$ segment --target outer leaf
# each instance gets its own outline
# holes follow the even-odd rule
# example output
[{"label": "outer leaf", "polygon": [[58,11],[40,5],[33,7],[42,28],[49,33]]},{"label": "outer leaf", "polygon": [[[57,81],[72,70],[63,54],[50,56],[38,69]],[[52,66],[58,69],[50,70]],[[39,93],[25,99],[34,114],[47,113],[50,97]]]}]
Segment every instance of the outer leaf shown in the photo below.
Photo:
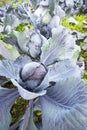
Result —
[{"label": "outer leaf", "polygon": [[43,112],[42,118],[43,126],[43,130],[86,130],[87,128],[87,84],[82,80],[78,78],[71,78],[64,81],[57,82],[55,86],[48,89],[47,94],[45,96],[41,97],[40,98],[42,109],[42,114]]},{"label": "outer leaf", "polygon": [[14,63],[17,68],[21,68],[22,67],[26,64],[30,62],[32,62],[32,61],[29,56],[21,56],[17,58],[14,62]]},{"label": "outer leaf", "polygon": [[47,67],[49,68],[48,73],[48,77],[49,79],[47,80],[51,81],[55,81],[55,82],[66,79],[70,77],[81,77],[81,71],[79,67],[73,62],[69,60],[63,60],[65,61],[61,61],[56,63],[51,66]]},{"label": "outer leaf", "polygon": [[18,57],[20,56],[20,55],[16,47],[9,44],[6,44],[5,46],[9,52],[10,54],[9,58],[7,59],[14,60]]},{"label": "outer leaf", "polygon": [[3,60],[1,61],[0,62],[0,76],[4,76],[4,77],[17,79],[17,73],[18,73],[15,68],[14,65],[14,63],[12,61],[8,60]]},{"label": "outer leaf", "polygon": [[18,99],[19,95],[17,89],[11,89],[1,88],[0,86],[0,130],[8,130],[9,128],[10,122],[11,124],[11,119],[10,110],[13,104],[17,97]]},{"label": "outer leaf", "polygon": [[16,47],[9,44],[7,44],[2,41],[0,41],[0,54],[5,58],[12,60],[16,59],[19,55],[18,51],[17,51]]},{"label": "outer leaf", "polygon": [[77,61],[77,59],[79,55],[78,56],[80,49],[80,47],[75,44],[75,39],[71,36],[73,35],[70,35],[68,31],[64,28],[60,26],[58,29],[53,29],[52,36],[53,37],[48,40],[48,43],[44,44],[43,48],[42,46],[42,50],[41,61],[46,65],[51,64],[56,61],[67,59],[73,59],[74,54],[77,52],[78,52],[76,57],[75,57],[74,61]]},{"label": "outer leaf", "polygon": [[[20,23],[19,19],[15,15],[12,14],[6,14],[5,18],[4,18],[4,26],[5,26],[5,29],[6,29],[6,26],[8,26],[9,25],[13,29],[18,26]],[[6,31],[6,30],[5,31]]]},{"label": "outer leaf", "polygon": [[20,51],[20,52],[24,53],[22,52],[27,53],[28,53],[28,49],[29,49],[27,46],[27,44],[29,40],[30,39],[26,36],[26,32],[20,32],[14,31],[14,35],[17,37],[18,45],[17,45]]},{"label": "outer leaf", "polygon": [[32,61],[31,60],[28,56],[22,56],[18,57],[14,62],[14,64],[16,75],[16,77],[19,78],[20,74],[20,69],[26,64]]},{"label": "outer leaf", "polygon": [[0,39],[0,55],[4,56],[3,57],[8,59],[10,56],[10,54],[8,50],[5,46],[4,41],[3,43]]},{"label": "outer leaf", "polygon": [[33,110],[32,101],[30,101],[30,105],[28,107],[24,116],[24,118],[20,125],[20,126],[19,130],[37,130],[37,128],[34,123],[33,118]]},{"label": "outer leaf", "polygon": [[39,90],[40,91],[46,89],[49,85],[49,81],[50,83],[53,82],[57,82],[61,80],[64,80],[71,77],[81,77],[83,71],[84,70],[80,69],[80,67],[76,65],[77,64],[69,60],[63,60],[65,61],[56,62],[55,64],[48,66],[48,72],[45,77],[41,84],[39,85],[41,86],[36,87],[35,90],[38,91]]},{"label": "outer leaf", "polygon": [[31,92],[25,89],[16,82],[16,80],[12,79],[11,78],[12,83],[19,88],[18,89],[18,90],[21,96],[25,99],[30,100],[35,98],[39,96],[43,96],[42,95],[46,94],[46,90],[44,90],[34,93],[36,92]]},{"label": "outer leaf", "polygon": [[0,63],[0,76],[3,76],[9,78],[17,79],[19,75],[19,72],[21,68],[22,67],[27,63],[31,62],[31,59],[27,56],[21,56],[17,58],[14,62],[9,60],[1,60]]}]

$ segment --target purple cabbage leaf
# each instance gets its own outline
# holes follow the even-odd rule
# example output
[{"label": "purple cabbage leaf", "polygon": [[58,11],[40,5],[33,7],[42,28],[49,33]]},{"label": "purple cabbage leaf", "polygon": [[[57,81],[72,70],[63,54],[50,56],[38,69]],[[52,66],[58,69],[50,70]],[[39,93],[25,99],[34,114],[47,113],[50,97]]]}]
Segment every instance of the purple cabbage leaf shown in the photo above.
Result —
[{"label": "purple cabbage leaf", "polygon": [[32,99],[29,103],[29,105],[25,113],[19,126],[19,130],[38,130],[34,123],[33,114],[33,101]]},{"label": "purple cabbage leaf", "polygon": [[17,73],[19,73],[14,70],[16,70],[13,64],[13,61],[7,60],[1,60],[0,63],[0,76],[3,76],[8,78],[12,78],[16,79],[17,77]]},{"label": "purple cabbage leaf", "polygon": [[53,29],[52,32],[52,38],[48,39],[48,40],[42,47],[41,60],[43,64],[47,65],[51,64],[56,61],[65,60],[63,59],[68,59],[72,60],[76,62],[78,57],[79,57],[80,47],[76,45],[75,40],[71,34],[63,27],[59,26],[59,28],[57,29]]},{"label": "purple cabbage leaf", "polygon": [[39,32],[37,31],[32,31],[34,30],[30,31],[29,31],[27,27],[24,32],[20,32],[16,31],[13,32],[16,37],[18,42],[17,41],[17,46],[20,52],[31,56],[31,57],[36,58],[41,54],[41,49],[43,42],[43,38]]},{"label": "purple cabbage leaf", "polygon": [[53,87],[49,88],[48,89],[46,95],[45,95],[41,97],[40,98],[41,105],[42,109],[42,124],[43,130],[49,130],[47,129],[54,130],[52,129],[59,130],[84,130],[82,129],[86,130],[87,126],[87,85],[84,81],[79,78],[69,78],[62,81],[57,82]]},{"label": "purple cabbage leaf", "polygon": [[15,101],[19,96],[18,90],[16,89],[9,89],[0,87],[0,130],[9,130],[9,126],[11,122],[11,119],[10,110]]}]

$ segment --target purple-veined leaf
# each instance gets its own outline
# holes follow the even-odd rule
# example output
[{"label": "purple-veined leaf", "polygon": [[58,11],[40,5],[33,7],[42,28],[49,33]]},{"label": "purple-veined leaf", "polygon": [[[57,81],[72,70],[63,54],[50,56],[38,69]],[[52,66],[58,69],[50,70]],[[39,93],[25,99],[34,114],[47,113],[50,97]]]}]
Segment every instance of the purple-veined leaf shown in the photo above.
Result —
[{"label": "purple-veined leaf", "polygon": [[35,58],[39,56],[41,52],[41,48],[43,43],[43,41],[40,34],[36,32],[32,32],[32,34],[31,34],[29,42],[27,44],[28,49],[29,47],[29,52],[32,57]]},{"label": "purple-veined leaf", "polygon": [[19,130],[38,130],[34,123],[33,118],[33,101],[31,99],[29,102],[29,105],[23,118],[20,124]]},{"label": "purple-veined leaf", "polygon": [[27,20],[29,20],[27,15],[23,8],[23,3],[21,7],[19,4],[15,10],[15,14],[20,21],[21,22],[25,23],[26,21],[26,23],[30,21]]},{"label": "purple-veined leaf", "polygon": [[58,29],[53,29],[52,32],[52,38],[48,39],[48,42],[44,44],[42,48],[41,61],[43,63],[46,65],[52,64],[53,62],[62,60],[67,59],[74,59],[72,60],[77,61],[78,55],[79,57],[80,47],[75,44],[75,40],[71,34],[69,34],[69,32],[64,28],[60,26],[59,27]]},{"label": "purple-veined leaf", "polygon": [[14,62],[15,67],[18,68],[19,68],[20,71],[20,67],[21,68],[26,64],[32,62],[32,61],[29,56],[19,56]]},{"label": "purple-veined leaf", "polygon": [[3,76],[9,78],[17,79],[19,75],[19,71],[21,67],[22,67],[27,63],[31,62],[31,59],[27,56],[22,56],[18,57],[15,61],[7,60],[1,60],[0,63],[0,76]]},{"label": "purple-veined leaf", "polygon": [[48,71],[48,78],[49,82],[52,81],[56,82],[62,80],[63,80],[70,77],[81,77],[81,72],[80,68],[76,65],[77,64],[69,60],[64,60],[59,62],[58,62],[48,67],[49,68]]},{"label": "purple-veined leaf", "polygon": [[48,71],[44,79],[41,84],[37,87],[36,86],[35,90],[41,90],[46,89],[49,85],[49,83],[54,82],[58,82],[58,81],[66,79],[72,77],[81,77],[82,72],[78,66],[75,64],[77,63],[75,63],[70,60],[63,60],[65,61],[56,62],[55,64],[48,66]]},{"label": "purple-veined leaf", "polygon": [[21,96],[22,97],[27,100],[30,100],[43,95],[46,94],[46,90],[44,90],[34,93],[36,92],[31,92],[25,89],[21,86],[20,86],[16,80],[12,79],[11,80],[13,84],[13,85],[17,87],[19,92]]},{"label": "purple-veined leaf", "polygon": [[[29,5],[30,4],[23,4],[23,6],[24,12],[25,12],[28,19],[28,23],[29,22],[29,18],[30,18],[30,22],[35,28],[36,30],[36,25],[35,21],[36,23],[36,18],[34,14],[33,14],[31,9]],[[33,1],[36,2],[35,0]],[[39,1],[38,0],[38,2],[39,2]],[[36,6],[36,5],[35,4],[35,6]]]},{"label": "purple-veined leaf", "polygon": [[0,76],[4,76],[4,77],[17,79],[17,73],[18,73],[15,68],[13,61],[7,60],[1,60],[0,63]]},{"label": "purple-veined leaf", "polygon": [[16,89],[9,89],[0,87],[0,130],[9,130],[9,126],[11,122],[11,119],[10,110],[14,102],[19,96],[18,90]]},{"label": "purple-veined leaf", "polygon": [[14,31],[14,35],[17,37],[18,43],[17,41],[17,46],[20,52],[25,53],[32,56],[34,59],[35,57],[36,59],[37,55],[38,57],[41,52],[42,42],[43,44],[42,36],[40,35],[41,34],[34,31],[29,31],[27,27],[26,28],[24,32],[20,32]]},{"label": "purple-veined leaf", "polygon": [[40,97],[40,99],[42,110],[42,116],[43,130],[86,130],[87,128],[87,85],[82,79],[78,78],[68,78],[68,79],[58,82],[53,86],[55,87],[48,88],[47,94],[44,96]]}]

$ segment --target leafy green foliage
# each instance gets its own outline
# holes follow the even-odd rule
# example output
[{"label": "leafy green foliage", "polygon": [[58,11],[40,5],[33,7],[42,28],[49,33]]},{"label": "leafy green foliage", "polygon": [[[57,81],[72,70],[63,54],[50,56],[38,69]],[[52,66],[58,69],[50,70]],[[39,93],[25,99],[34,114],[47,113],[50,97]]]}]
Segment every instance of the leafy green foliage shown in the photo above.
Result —
[{"label": "leafy green foliage", "polygon": [[81,52],[81,56],[85,58],[87,58],[87,51],[82,50]]},{"label": "leafy green foliage", "polygon": [[87,71],[85,71],[83,78],[87,83]]},{"label": "leafy green foliage", "polygon": [[15,102],[11,110],[12,118],[12,122],[11,123],[13,124],[17,121],[23,116],[26,109],[28,105],[28,101],[23,99],[20,97],[15,101]]},{"label": "leafy green foliage", "polygon": [[34,26],[32,24],[28,24],[29,31],[30,30],[34,30]]},{"label": "leafy green foliage", "polygon": [[15,30],[19,32],[21,32],[25,31],[25,25],[26,27],[25,23],[22,23],[18,25]]},{"label": "leafy green foliage", "polygon": [[[16,2],[15,1],[17,2],[13,4],[14,9],[15,8],[19,5],[23,3],[24,0],[17,0],[19,1],[13,0],[0,0],[0,6],[6,5],[12,2]],[[29,0],[26,0],[26,2],[29,2]]]},{"label": "leafy green foliage", "polygon": [[0,40],[4,40],[4,36],[5,38],[4,34],[0,34]]},{"label": "leafy green foliage", "polygon": [[75,19],[76,20],[80,23],[76,24],[72,24],[68,22],[68,17],[65,17],[62,22],[62,25],[72,30],[75,30],[82,33],[87,33],[87,29],[84,29],[83,26],[83,21],[86,21],[87,20],[87,16],[85,15],[78,15],[74,16]]},{"label": "leafy green foliage", "polygon": [[15,30],[19,32],[24,32],[25,31],[25,27],[28,27],[30,31],[31,30],[34,30],[34,26],[31,24],[20,23],[16,28]]}]

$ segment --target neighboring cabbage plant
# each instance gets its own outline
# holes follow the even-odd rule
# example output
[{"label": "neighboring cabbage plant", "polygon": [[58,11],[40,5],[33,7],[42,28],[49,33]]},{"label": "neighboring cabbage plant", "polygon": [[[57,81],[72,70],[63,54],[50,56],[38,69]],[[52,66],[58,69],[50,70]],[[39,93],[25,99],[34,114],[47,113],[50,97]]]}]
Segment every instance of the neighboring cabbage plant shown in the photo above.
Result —
[{"label": "neighboring cabbage plant", "polygon": [[23,53],[24,53],[31,56],[31,57],[36,58],[40,55],[41,51],[41,49],[43,42],[44,41],[42,36],[38,31],[32,30],[28,31],[30,30],[25,30],[24,32],[20,32],[14,31],[14,35],[17,37],[17,44],[16,45],[20,52]]},{"label": "neighboring cabbage plant", "polygon": [[[86,113],[86,103],[87,97],[86,90],[87,92],[87,87],[86,83],[82,80],[81,79],[81,71],[79,67],[73,62],[69,60],[64,60],[53,64],[48,66],[46,62],[44,64],[43,62],[46,58],[47,57],[43,57],[42,61],[39,62],[33,61],[28,57],[26,56],[17,58],[14,62],[9,60],[1,60],[0,63],[0,75],[10,79],[14,86],[18,88],[10,89],[0,87],[0,116],[2,117],[0,120],[0,129],[3,130],[9,130],[9,129],[13,130],[17,127],[19,126],[19,130],[29,130],[27,129],[33,130],[37,130],[41,129],[38,127],[42,127],[43,130],[53,129],[58,130],[58,129],[63,130],[66,128],[68,130],[72,129],[77,130],[77,128],[82,130],[84,128],[85,130],[86,126],[87,118],[84,112]],[[30,104],[25,113],[22,119],[20,119],[19,123],[15,124],[16,125],[14,128],[14,125],[9,128],[10,122],[11,124],[11,119],[10,110],[14,102],[19,96],[27,100],[29,100],[29,104]],[[41,110],[42,112],[42,125],[40,124],[35,125],[33,120],[34,120],[33,114],[35,106],[37,107],[37,110]],[[39,102],[39,108],[38,106],[37,99]],[[53,125],[56,124],[57,122],[57,125]],[[50,61],[49,64],[51,63]],[[50,111],[50,116],[49,114]]]}]

